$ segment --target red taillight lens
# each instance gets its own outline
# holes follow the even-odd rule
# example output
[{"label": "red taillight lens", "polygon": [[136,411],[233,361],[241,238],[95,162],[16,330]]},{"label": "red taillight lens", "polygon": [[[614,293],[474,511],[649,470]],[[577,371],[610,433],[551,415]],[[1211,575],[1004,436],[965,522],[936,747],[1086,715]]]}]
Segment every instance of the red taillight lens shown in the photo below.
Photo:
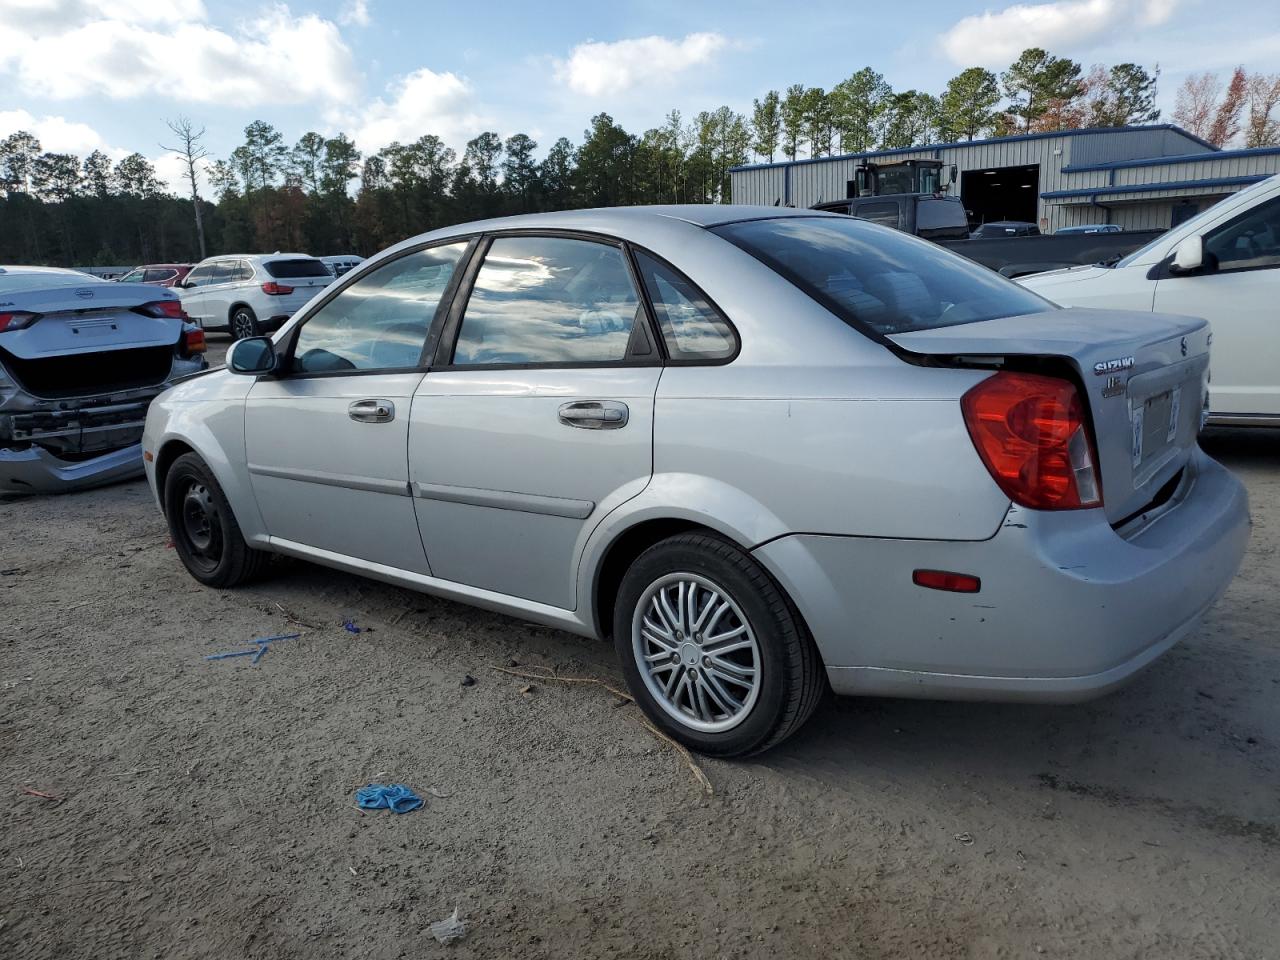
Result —
[{"label": "red taillight lens", "polygon": [[137,311],[156,318],[168,318],[186,320],[186,315],[182,308],[180,300],[176,299],[155,301],[142,305]]},{"label": "red taillight lens", "polygon": [[980,592],[981,580],[975,576],[945,571],[918,569],[913,572],[913,583],[920,586],[944,591],[968,593]]},{"label": "red taillight lens", "polygon": [[180,351],[184,357],[206,353],[207,345],[204,329],[190,328],[183,331],[180,342]]},{"label": "red taillight lens", "polygon": [[291,294],[295,288],[282,285],[274,281],[270,281],[260,285],[263,292],[269,295],[282,295]]},{"label": "red taillight lens", "polygon": [[1001,371],[970,389],[960,400],[965,421],[978,453],[1002,491],[1019,505],[1039,509],[1071,509],[1100,506],[1102,497],[1095,456],[1086,426],[1083,406],[1076,388],[1070,381],[1040,375]]},{"label": "red taillight lens", "polygon": [[41,315],[30,312],[0,312],[0,332],[24,329],[32,324]]}]

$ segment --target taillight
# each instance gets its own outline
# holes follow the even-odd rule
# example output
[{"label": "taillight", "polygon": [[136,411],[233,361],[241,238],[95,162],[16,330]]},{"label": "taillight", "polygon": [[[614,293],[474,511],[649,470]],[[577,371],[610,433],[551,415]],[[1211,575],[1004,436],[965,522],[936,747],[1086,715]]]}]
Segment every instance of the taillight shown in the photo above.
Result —
[{"label": "taillight", "polygon": [[263,292],[269,295],[283,295],[290,294],[294,291],[293,287],[281,285],[274,281],[270,281],[260,285]]},{"label": "taillight", "polygon": [[965,422],[980,457],[1003,492],[1019,505],[1039,509],[1072,509],[1101,506],[1102,496],[1094,451],[1085,420],[1083,404],[1074,385],[1066,380],[1032,374],[1001,371],[971,388],[960,400]]},{"label": "taillight", "polygon": [[38,319],[40,314],[29,312],[0,312],[0,332],[19,330],[28,327]]},{"label": "taillight", "polygon": [[182,308],[180,300],[176,299],[153,301],[136,308],[136,311],[152,317],[161,318],[168,318],[186,320],[186,315]]},{"label": "taillight", "polygon": [[200,328],[185,328],[182,333],[179,346],[181,355],[185,357],[190,357],[196,354],[203,354],[208,349],[204,330]]}]

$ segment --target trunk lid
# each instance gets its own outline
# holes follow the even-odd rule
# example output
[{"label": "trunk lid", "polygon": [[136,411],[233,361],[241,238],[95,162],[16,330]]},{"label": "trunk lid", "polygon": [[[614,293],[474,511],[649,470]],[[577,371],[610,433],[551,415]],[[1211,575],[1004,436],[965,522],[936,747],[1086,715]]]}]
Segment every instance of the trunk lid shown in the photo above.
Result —
[{"label": "trunk lid", "polygon": [[1094,432],[1105,512],[1113,525],[1143,509],[1184,466],[1196,442],[1207,385],[1211,334],[1207,321],[1179,316],[1076,308],[1058,310],[891,335],[888,339],[913,354],[954,358],[957,363],[982,364],[993,362],[1015,368],[1023,361],[1051,358],[1067,362],[1083,389]]},{"label": "trunk lid", "polygon": [[134,312],[134,308],[163,299],[176,299],[168,290],[138,283],[94,283],[82,287],[52,286],[48,289],[23,291],[20,298],[15,298],[13,309],[38,313],[41,318],[27,328],[9,331],[0,336],[0,348],[18,359],[31,360],[75,354],[177,345],[182,329],[182,321],[172,318],[154,318]]}]

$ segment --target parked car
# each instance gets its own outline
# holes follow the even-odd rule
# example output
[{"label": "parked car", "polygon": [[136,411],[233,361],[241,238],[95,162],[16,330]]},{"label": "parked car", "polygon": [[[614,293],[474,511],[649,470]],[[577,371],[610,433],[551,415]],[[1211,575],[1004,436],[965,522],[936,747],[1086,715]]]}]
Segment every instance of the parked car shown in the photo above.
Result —
[{"label": "parked car", "polygon": [[1065,235],[1119,233],[1122,229],[1116,224],[1086,224],[1061,227],[1053,233],[1058,236]]},{"label": "parked car", "polygon": [[335,278],[323,262],[307,254],[277,253],[268,255],[252,254],[218,256],[201,261],[179,285],[183,308],[193,321],[206,330],[229,331],[238,339],[276,330],[299,308]]},{"label": "parked car", "polygon": [[363,262],[363,258],[352,255],[333,255],[320,258],[328,267],[333,276],[339,277],[350,271]]},{"label": "parked car", "polygon": [[[1129,312],[1065,310],[936,245],[850,216],[768,207],[702,205],[573,211],[452,226],[400,243],[327,289],[274,336],[233,344],[226,368],[180,384],[152,405],[145,434],[148,476],[184,565],[200,583],[225,588],[253,578],[272,553],[286,554],[587,635],[612,636],[630,689],[651,720],[688,747],[723,756],[762,750],[802,725],[828,685],[843,694],[1073,702],[1117,687],[1184,637],[1235,574],[1250,530],[1243,485],[1196,445],[1210,334],[1204,321]],[[1111,391],[1125,381],[1141,415]]]},{"label": "parked car", "polygon": [[101,280],[73,270],[32,267],[0,267],[0,493],[65,492],[142,474],[141,436],[146,409],[154,397],[179,377],[206,368],[204,333],[185,321],[176,293],[161,287]]},{"label": "parked car", "polygon": [[116,279],[120,282],[142,283],[159,286],[176,287],[185,278],[192,268],[192,264],[152,264],[137,267],[126,274]]},{"label": "parked car", "polygon": [[1209,414],[1211,424],[1280,426],[1280,326],[1277,322],[1277,305],[1280,301],[1280,177],[1272,177],[1225,199],[1124,257],[1107,263],[1034,275],[1020,280],[1025,286],[1063,305],[1164,311],[1207,318],[1212,324],[1214,349]]},{"label": "parked car", "polygon": [[1037,225],[1029,222],[1011,221],[993,221],[979,226],[969,235],[971,239],[989,239],[996,238],[1038,236],[1042,234]]}]

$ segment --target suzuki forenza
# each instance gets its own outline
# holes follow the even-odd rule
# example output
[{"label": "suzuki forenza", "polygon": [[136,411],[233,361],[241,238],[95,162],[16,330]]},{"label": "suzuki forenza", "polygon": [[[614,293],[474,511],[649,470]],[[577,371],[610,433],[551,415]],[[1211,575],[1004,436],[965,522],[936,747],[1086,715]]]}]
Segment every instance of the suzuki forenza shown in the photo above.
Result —
[{"label": "suzuki forenza", "polygon": [[613,642],[636,701],[668,734],[706,754],[731,755],[763,750],[798,729],[829,686],[840,694],[1039,701],[1077,701],[1115,688],[1185,637],[1234,576],[1249,536],[1247,501],[1240,482],[1198,448],[1210,365],[1206,322],[1144,313],[1062,309],[973,263],[900,232],[841,215],[739,205],[568,211],[461,225],[418,236],[362,263],[306,305],[275,336],[236,342],[225,368],[185,380],[151,404],[144,439],[148,474],[183,563],[202,584],[228,588],[257,574],[270,554],[285,554]]}]

